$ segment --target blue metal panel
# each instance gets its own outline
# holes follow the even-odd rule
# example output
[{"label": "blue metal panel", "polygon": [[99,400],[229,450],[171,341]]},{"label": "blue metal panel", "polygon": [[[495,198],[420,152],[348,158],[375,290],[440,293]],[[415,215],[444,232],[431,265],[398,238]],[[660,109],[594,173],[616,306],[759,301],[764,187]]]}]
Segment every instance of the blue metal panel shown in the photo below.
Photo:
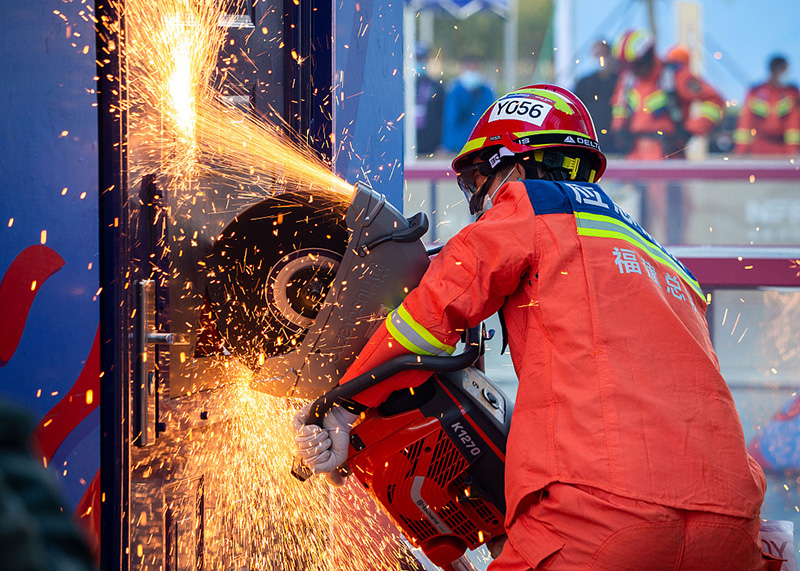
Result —
[{"label": "blue metal panel", "polygon": [[[0,36],[0,163],[0,276],[7,294],[15,280],[26,279],[38,257],[19,256],[27,247],[43,243],[62,259],[64,265],[42,283],[30,284],[35,293],[18,345],[5,348],[10,356],[0,370],[0,397],[21,403],[39,422],[66,396],[82,372],[95,388],[87,403],[86,391],[71,395],[74,403],[64,401],[50,424],[47,438],[60,462],[51,464],[64,485],[69,509],[74,510],[99,467],[99,431],[96,423],[99,381],[97,368],[89,358],[98,327],[98,269],[97,116],[95,88],[95,35],[86,4],[31,0],[27,2],[0,2],[3,32]],[[18,304],[19,295],[0,301]],[[7,311],[2,327],[9,327],[10,319]],[[16,271],[7,271],[16,258]],[[80,424],[88,416],[96,420]]]},{"label": "blue metal panel", "polygon": [[403,103],[403,41],[402,30],[403,4],[401,0],[361,0],[357,2],[337,2],[335,7],[334,64],[334,105],[333,130],[336,144],[334,156],[335,170],[349,181],[368,180],[378,192],[382,193],[398,208],[402,208],[403,186],[403,140],[402,125]]}]

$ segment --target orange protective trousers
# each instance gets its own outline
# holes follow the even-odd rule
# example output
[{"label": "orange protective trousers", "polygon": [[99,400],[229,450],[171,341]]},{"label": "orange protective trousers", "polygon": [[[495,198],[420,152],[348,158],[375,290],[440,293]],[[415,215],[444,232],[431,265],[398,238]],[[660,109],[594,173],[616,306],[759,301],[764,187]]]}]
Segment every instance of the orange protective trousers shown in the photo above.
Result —
[{"label": "orange protective trousers", "polygon": [[577,570],[608,571],[694,571],[705,570],[750,571],[755,570],[778,571],[782,562],[762,553],[759,534],[759,518],[746,518],[672,508],[619,496],[592,487],[554,483],[528,501],[508,530],[509,537],[500,556],[489,566],[489,571],[526,571],[530,570],[569,571]]}]

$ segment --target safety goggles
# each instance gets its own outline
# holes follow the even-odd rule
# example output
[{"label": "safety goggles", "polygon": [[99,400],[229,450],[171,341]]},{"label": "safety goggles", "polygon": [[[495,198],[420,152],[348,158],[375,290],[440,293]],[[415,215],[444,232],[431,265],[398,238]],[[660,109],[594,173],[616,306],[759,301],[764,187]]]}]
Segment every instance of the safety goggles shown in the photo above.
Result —
[{"label": "safety goggles", "polygon": [[484,161],[467,166],[460,170],[457,177],[457,182],[461,190],[464,192],[468,199],[472,197],[478,190],[479,186],[476,182],[476,176],[479,174],[484,177],[489,177],[485,179],[484,184],[491,178],[490,176],[494,170],[489,161]]}]

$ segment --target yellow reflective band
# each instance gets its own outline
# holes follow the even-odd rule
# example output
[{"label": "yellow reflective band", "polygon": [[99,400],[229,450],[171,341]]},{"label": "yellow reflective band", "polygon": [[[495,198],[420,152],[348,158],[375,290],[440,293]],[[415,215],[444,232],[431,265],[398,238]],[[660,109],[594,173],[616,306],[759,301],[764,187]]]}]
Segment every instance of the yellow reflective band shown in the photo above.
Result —
[{"label": "yellow reflective band", "polygon": [[582,133],[577,131],[567,130],[546,130],[542,131],[518,132],[513,133],[513,136],[518,139],[523,138],[527,136],[550,135],[571,135],[580,137],[585,138],[589,138],[586,133]]},{"label": "yellow reflective band", "polygon": [[710,120],[715,124],[720,122],[722,118],[723,112],[721,107],[715,103],[709,101],[705,101],[700,104],[699,111],[700,116]]},{"label": "yellow reflective band", "polygon": [[573,115],[574,111],[567,101],[557,94],[543,89],[526,89],[522,89],[516,90],[510,93],[509,96],[515,94],[533,94],[553,101],[555,108],[564,113],[569,115]]},{"label": "yellow reflective band", "polygon": [[800,144],[800,130],[796,129],[787,129],[784,134],[784,141],[786,144],[795,145]]},{"label": "yellow reflective band", "polygon": [[401,345],[412,353],[424,355],[435,355],[452,354],[456,348],[445,344],[437,339],[421,325],[414,320],[402,305],[390,313],[385,322],[389,332]]},{"label": "yellow reflective band", "polygon": [[648,40],[648,35],[642,31],[636,30],[628,35],[621,50],[623,53],[625,61],[632,63],[642,55],[641,50],[641,45]]},{"label": "yellow reflective band", "polygon": [[404,336],[394,324],[392,320],[394,313],[394,311],[388,315],[385,321],[387,329],[393,338],[401,344],[404,348],[413,353],[417,354],[430,355],[431,353],[426,352],[417,347]]},{"label": "yellow reflective band", "polygon": [[624,57],[625,61],[630,62],[635,61],[636,57],[635,41],[631,37],[626,43],[624,47]]},{"label": "yellow reflective band", "polygon": [[621,106],[620,105],[612,107],[612,118],[627,118],[629,114],[628,106]]},{"label": "yellow reflective band", "polygon": [[630,108],[635,111],[640,109],[642,104],[642,100],[640,95],[637,90],[631,89],[627,95],[627,101]]},{"label": "yellow reflective band", "polygon": [[790,97],[785,97],[775,104],[776,114],[780,117],[782,117],[789,113],[794,105],[794,100]]},{"label": "yellow reflective band", "polygon": [[417,322],[415,321],[402,304],[397,309],[398,313],[409,326],[428,343],[436,348],[451,354],[455,351],[455,347],[446,344],[440,341],[425,328]]},{"label": "yellow reflective band", "polygon": [[761,117],[767,117],[769,113],[769,106],[767,102],[761,99],[754,97],[752,97],[747,103],[748,108],[750,109],[752,113]]},{"label": "yellow reflective band", "polygon": [[482,146],[486,139],[485,137],[482,137],[471,140],[467,141],[467,142],[459,153],[457,157],[462,157],[467,154],[482,147]]},{"label": "yellow reflective band", "polygon": [[644,110],[652,113],[661,109],[667,105],[668,101],[667,95],[661,90],[657,90],[645,98],[643,102]]},{"label": "yellow reflective band", "polygon": [[753,137],[749,129],[738,128],[734,130],[733,138],[734,142],[738,144],[748,144],[752,143]]},{"label": "yellow reflective band", "polygon": [[584,212],[575,212],[578,234],[582,236],[619,239],[639,248],[660,263],[667,266],[674,271],[702,298],[704,295],[698,283],[682,268],[671,258],[662,251],[659,247],[643,238],[638,232],[620,220],[607,216]]}]

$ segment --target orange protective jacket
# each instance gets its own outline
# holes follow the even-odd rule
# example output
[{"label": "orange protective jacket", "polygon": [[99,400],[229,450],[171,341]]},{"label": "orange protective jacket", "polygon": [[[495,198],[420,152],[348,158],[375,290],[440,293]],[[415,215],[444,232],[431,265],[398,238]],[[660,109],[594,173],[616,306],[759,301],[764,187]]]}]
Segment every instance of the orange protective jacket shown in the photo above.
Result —
[{"label": "orange protective jacket", "polygon": [[[747,454],[740,420],[711,344],[705,319],[706,302],[697,283],[687,269],[658,244],[595,184],[528,181],[508,183],[499,189],[492,208],[480,220],[462,229],[432,262],[422,280],[376,332],[343,378],[342,383],[394,356],[411,352],[433,354],[451,353],[463,329],[474,326],[503,307],[508,330],[508,340],[519,386],[507,449],[506,475],[507,523],[509,527],[523,498],[553,482],[586,485],[627,497],[678,508],[757,518],[765,491],[765,478],[758,464]],[[421,384],[429,375],[417,371],[400,374],[355,397],[362,404],[375,407],[396,389]]]},{"label": "orange protective jacket", "polygon": [[792,85],[776,86],[767,82],[752,88],[748,93],[734,132],[735,150],[736,154],[773,155],[771,154],[796,155],[800,150],[800,101],[798,97],[798,88]]},{"label": "orange protective jacket", "polygon": [[[620,76],[612,101],[612,131],[627,131],[636,138],[643,137],[664,140],[676,134],[679,128],[692,135],[706,135],[722,120],[724,101],[715,89],[701,79],[693,75],[686,66],[671,65],[666,66],[656,59],[652,72],[644,78],[638,78],[627,72]],[[698,111],[694,116],[690,111],[692,102],[700,102]],[[670,150],[666,140],[662,145],[665,150]]]}]

